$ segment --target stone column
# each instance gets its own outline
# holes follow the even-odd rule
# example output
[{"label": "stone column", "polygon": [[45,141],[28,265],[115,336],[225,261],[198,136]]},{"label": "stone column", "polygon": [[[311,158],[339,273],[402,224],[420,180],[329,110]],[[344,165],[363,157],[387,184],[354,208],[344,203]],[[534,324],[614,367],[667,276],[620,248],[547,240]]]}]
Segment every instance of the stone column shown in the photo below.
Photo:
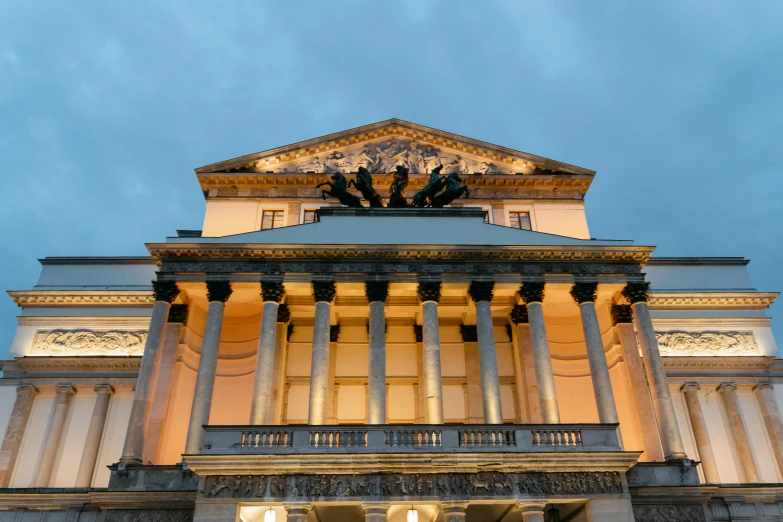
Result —
[{"label": "stone column", "polygon": [[286,522],[307,522],[308,514],[312,508],[311,504],[303,503],[291,503],[284,506],[287,513]]},{"label": "stone column", "polygon": [[185,454],[196,454],[202,449],[204,435],[203,426],[208,424],[209,420],[217,366],[225,303],[229,298],[232,292],[231,284],[227,281],[206,281],[207,288],[208,310],[201,349],[194,393],[185,450]]},{"label": "stone column", "polygon": [[423,281],[418,284],[417,293],[422,305],[422,330],[425,409],[425,422],[429,424],[444,424],[442,381],[438,315],[438,304],[441,293],[441,282]]},{"label": "stone column", "polygon": [[747,433],[740,413],[738,401],[736,397],[736,386],[732,383],[723,383],[718,386],[717,390],[723,401],[726,410],[733,441],[737,450],[745,476],[746,482],[753,483],[759,483],[759,475],[753,458]]},{"label": "stone column", "polygon": [[164,341],[161,348],[161,355],[150,413],[145,432],[145,444],[141,461],[159,464],[159,459],[161,446],[172,387],[175,379],[175,366],[183,330],[187,321],[189,310],[188,304],[172,304],[169,312]]},{"label": "stone column", "polygon": [[594,302],[596,298],[597,288],[597,283],[587,282],[574,283],[570,293],[578,305],[579,305],[592,381],[598,409],[599,419],[601,423],[611,424],[619,422],[603,342],[601,335]]},{"label": "stone column", "polygon": [[262,317],[257,352],[257,360],[254,387],[254,393],[252,399],[250,421],[250,425],[259,425],[266,424],[270,407],[274,373],[278,310],[279,304],[286,292],[281,282],[261,281],[263,305]]},{"label": "stone column", "polygon": [[681,389],[684,394],[686,403],[704,474],[706,483],[715,484],[720,484],[720,479],[717,464],[712,447],[707,424],[703,414],[698,394],[700,387],[698,383],[692,382],[686,382]]},{"label": "stone column", "polygon": [[760,383],[754,388],[754,392],[758,401],[766,429],[773,448],[774,455],[780,471],[783,474],[783,421],[780,414],[774,394],[774,389],[772,383]]},{"label": "stone column", "polygon": [[494,332],[490,303],[493,296],[494,282],[488,281],[472,281],[468,290],[468,293],[475,303],[478,335],[479,357],[484,415],[486,424],[503,424],[503,419]]},{"label": "stone column", "polygon": [[286,384],[285,373],[286,363],[288,356],[288,350],[287,345],[289,334],[289,328],[293,328],[291,322],[291,313],[289,307],[285,304],[278,305],[277,316],[277,329],[275,353],[275,363],[273,373],[273,377],[272,396],[269,415],[266,423],[272,425],[281,424],[283,412],[286,402],[284,396],[284,389]]},{"label": "stone column", "polygon": [[527,282],[520,287],[519,294],[525,302],[530,324],[530,333],[534,364],[542,422],[546,424],[555,424],[560,423],[559,411],[552,364],[543,312],[543,302],[545,290],[545,284],[541,282]]},{"label": "stone column", "polygon": [[546,501],[529,501],[519,501],[516,506],[520,509],[522,521],[525,522],[545,522],[544,511],[546,505]]},{"label": "stone column", "polygon": [[[385,301],[388,297],[389,285],[388,281],[368,281],[365,285],[366,296],[369,302],[369,357],[368,380],[368,424],[386,424],[386,349],[385,338],[386,334],[385,315]],[[367,520],[377,520],[368,518]]]},{"label": "stone column", "polygon": [[440,502],[440,508],[444,515],[444,522],[466,522],[466,510],[468,506],[468,502],[463,500],[445,500]]},{"label": "stone column", "polygon": [[633,318],[644,359],[644,365],[652,395],[652,399],[659,427],[664,452],[666,460],[685,460],[687,457],[675,414],[670,392],[647,302],[649,283],[628,283],[622,293],[630,303],[633,310]]},{"label": "stone column", "polygon": [[130,413],[129,422],[120,463],[142,463],[142,456],[145,443],[145,437],[162,350],[162,346],[165,338],[165,329],[168,319],[171,304],[180,292],[175,282],[168,281],[152,281],[155,300],[149,328],[135,389],[135,393]]},{"label": "stone column", "polygon": [[331,303],[335,297],[336,291],[335,283],[331,281],[313,281],[312,285],[315,302],[315,314],[312,353],[309,404],[308,425],[322,425],[326,423],[329,382],[330,322]]},{"label": "stone column", "polygon": [[661,441],[644,367],[639,352],[635,330],[632,321],[632,308],[628,305],[612,305],[612,320],[621,342],[633,400],[637,411],[646,453],[649,460],[659,462],[664,460]]},{"label": "stone column", "polygon": [[72,395],[77,391],[69,384],[60,384],[55,387],[56,395],[53,407],[53,412],[48,431],[45,438],[37,472],[34,481],[34,487],[50,487],[51,476],[61,439]]},{"label": "stone column", "polygon": [[386,522],[387,518],[387,514],[390,507],[390,503],[378,502],[366,502],[362,504],[365,516],[365,522]]},{"label": "stone column", "polygon": [[0,449],[0,489],[9,487],[10,480],[19,452],[21,444],[30,415],[35,397],[39,392],[32,384],[20,384],[16,389],[17,395]]},{"label": "stone column", "polygon": [[110,385],[106,384],[99,384],[93,389],[98,393],[86,437],[85,445],[76,478],[75,487],[90,487],[96,464],[101,441],[106,421],[110,398],[114,391]]}]

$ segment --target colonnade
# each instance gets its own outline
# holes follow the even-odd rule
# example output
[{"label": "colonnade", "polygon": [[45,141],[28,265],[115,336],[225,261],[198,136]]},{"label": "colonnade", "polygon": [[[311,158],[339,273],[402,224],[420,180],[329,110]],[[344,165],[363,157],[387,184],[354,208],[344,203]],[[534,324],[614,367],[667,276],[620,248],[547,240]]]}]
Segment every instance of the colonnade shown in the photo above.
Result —
[{"label": "colonnade", "polygon": [[[631,304],[639,342],[643,352],[657,426],[666,460],[686,459],[647,303],[648,283],[629,283],[622,292]],[[208,310],[188,431],[185,454],[200,452],[203,441],[202,426],[208,424],[216,371],[224,307],[232,292],[228,281],[207,281]],[[121,463],[140,462],[151,393],[163,338],[161,325],[165,325],[171,303],[178,293],[174,282],[157,282],[155,288],[156,301],[131,414],[131,418]],[[558,424],[560,418],[542,306],[545,288],[544,282],[525,282],[518,292],[525,304],[516,307],[511,320],[528,323],[542,422]],[[417,289],[422,311],[423,370],[425,397],[425,422],[433,424],[444,423],[438,306],[442,284],[436,280],[421,280]],[[312,285],[315,309],[308,421],[312,425],[324,425],[327,418],[330,343],[329,336],[331,306],[336,294],[335,282],[330,280],[313,280]],[[468,294],[475,304],[481,387],[485,424],[503,423],[496,352],[490,305],[493,295],[494,281],[476,280],[469,285]],[[571,295],[579,306],[600,423],[618,423],[618,416],[595,307],[597,282],[577,282],[572,286]],[[277,331],[277,312],[285,292],[282,280],[261,282],[263,315],[259,337],[257,366],[250,419],[251,424],[266,424],[272,398],[272,372]],[[368,419],[370,424],[386,423],[385,313],[384,306],[389,290],[389,281],[367,280],[365,288],[370,310],[369,328]]]}]

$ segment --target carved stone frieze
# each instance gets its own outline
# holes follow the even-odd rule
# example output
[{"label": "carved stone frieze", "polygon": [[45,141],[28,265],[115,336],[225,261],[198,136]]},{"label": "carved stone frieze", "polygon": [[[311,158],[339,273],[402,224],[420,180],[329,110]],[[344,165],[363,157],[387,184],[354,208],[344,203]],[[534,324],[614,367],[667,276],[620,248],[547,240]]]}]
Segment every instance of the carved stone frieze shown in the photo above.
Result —
[{"label": "carved stone frieze", "polygon": [[234,261],[211,261],[199,258],[191,261],[175,260],[164,260],[161,269],[162,273],[241,273],[266,272],[275,269],[292,273],[331,274],[355,273],[359,274],[372,273],[391,274],[395,273],[444,274],[510,274],[533,275],[561,274],[636,274],[640,272],[639,264],[634,263],[522,262],[518,263],[488,262],[467,263],[463,262],[445,263],[422,261],[379,262],[365,261],[327,260],[323,261],[293,260],[283,263],[276,261],[253,261],[238,259]]},{"label": "carved stone frieze", "polygon": [[373,142],[367,142],[289,162],[274,162],[270,158],[262,159],[235,169],[240,171],[257,172],[280,172],[345,173],[355,172],[362,167],[374,173],[384,173],[393,172],[397,166],[405,167],[412,173],[429,173],[435,168],[441,166],[445,175],[454,172],[466,174],[482,174],[513,173],[531,174],[537,169],[533,163],[519,161],[514,164],[497,164],[488,159],[472,155],[457,154],[429,144],[421,144],[415,140],[390,137]]},{"label": "carved stone frieze", "polygon": [[633,504],[633,511],[635,522],[701,522],[706,520],[702,505],[696,504]]},{"label": "carved stone frieze", "polygon": [[97,331],[81,329],[75,330],[40,330],[36,332],[30,354],[38,355],[84,356],[105,355],[142,355],[147,336],[147,331],[125,331],[121,330]]},{"label": "carved stone frieze", "polygon": [[188,510],[139,509],[124,509],[120,510],[111,510],[107,512],[106,518],[106,522],[192,522],[194,515],[194,510]]},{"label": "carved stone frieze", "polygon": [[656,332],[661,355],[666,356],[725,356],[748,355],[759,355],[759,350],[752,331],[732,331],[730,332]]},{"label": "carved stone frieze", "polygon": [[619,472],[562,472],[548,473],[540,472],[518,473],[486,472],[470,474],[453,473],[433,474],[364,474],[348,475],[326,474],[302,475],[218,475],[206,477],[204,488],[199,494],[206,498],[239,498],[243,499],[260,498],[286,499],[359,498],[367,497],[389,499],[398,498],[455,496],[484,498],[488,497],[528,495],[537,496],[601,494],[623,494],[624,488]]}]

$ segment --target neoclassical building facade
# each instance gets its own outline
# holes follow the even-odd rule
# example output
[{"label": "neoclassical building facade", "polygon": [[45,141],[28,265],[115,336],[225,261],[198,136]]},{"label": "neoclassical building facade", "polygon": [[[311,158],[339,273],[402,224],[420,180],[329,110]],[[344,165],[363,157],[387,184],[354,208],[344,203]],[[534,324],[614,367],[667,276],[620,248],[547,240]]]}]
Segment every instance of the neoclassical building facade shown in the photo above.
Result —
[{"label": "neoclassical building facade", "polygon": [[181,230],[164,242],[147,244],[149,257],[45,258],[35,287],[8,292],[22,310],[0,382],[0,521],[314,521],[530,522],[783,520],[783,370],[766,311],[778,294],[754,289],[743,258],[665,258],[652,256],[655,247],[590,237],[583,202],[595,172],[399,120],[391,120],[195,169],[207,206],[202,230]]}]

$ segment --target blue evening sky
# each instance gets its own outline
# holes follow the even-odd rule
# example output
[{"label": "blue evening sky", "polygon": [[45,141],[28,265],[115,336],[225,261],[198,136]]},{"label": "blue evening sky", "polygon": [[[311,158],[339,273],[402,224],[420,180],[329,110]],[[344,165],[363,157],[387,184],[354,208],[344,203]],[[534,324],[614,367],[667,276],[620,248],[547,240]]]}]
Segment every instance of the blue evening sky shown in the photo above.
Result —
[{"label": "blue evening sky", "polygon": [[[783,290],[781,220],[783,96],[783,5],[780,0],[728,1],[434,1],[135,1],[131,2],[3,0],[0,5],[0,158],[4,183],[0,198],[0,217],[4,226],[0,272],[1,289],[27,289],[34,285],[40,268],[36,258],[55,256],[147,254],[143,243],[160,241],[176,229],[201,229],[205,202],[192,169],[202,165],[394,117],[593,169],[599,173],[587,197],[588,220],[593,237],[630,239],[657,247],[656,256],[745,256],[758,290]],[[6,356],[19,310],[6,295],[0,298],[0,358]]]}]

